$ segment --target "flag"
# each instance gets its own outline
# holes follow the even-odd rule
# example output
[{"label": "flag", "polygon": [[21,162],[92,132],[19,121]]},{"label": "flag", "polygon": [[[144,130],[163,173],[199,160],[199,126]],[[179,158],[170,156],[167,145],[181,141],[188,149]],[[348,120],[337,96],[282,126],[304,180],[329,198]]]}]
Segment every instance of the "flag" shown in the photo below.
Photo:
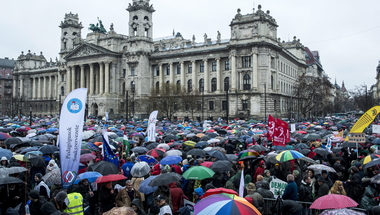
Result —
[{"label": "flag", "polygon": [[125,150],[126,156],[127,157],[129,156],[130,144],[128,138],[127,134],[126,136],[126,132],[125,130],[127,129],[124,129],[123,143],[123,147],[127,146],[126,147],[126,152]]},{"label": "flag", "polygon": [[108,116],[108,112],[105,112],[105,121],[108,121],[109,120]]},{"label": "flag", "polygon": [[148,123],[147,132],[148,142],[154,142],[156,141],[155,136],[156,120],[158,112],[159,111],[153,111],[150,115]]},{"label": "flag", "polygon": [[273,136],[275,127],[275,121],[273,117],[269,114],[268,119],[268,128],[267,137],[268,141],[272,141]]},{"label": "flag", "polygon": [[326,144],[326,149],[331,153],[332,152],[331,149],[331,138],[328,138],[327,145]]},{"label": "flag", "polygon": [[80,88],[74,90],[67,95],[62,105],[61,110],[59,121],[59,142],[60,154],[62,182],[63,189],[67,189],[75,180],[77,176],[79,168],[80,156],[82,139],[83,123],[84,116],[86,104],[87,88]]},{"label": "flag", "polygon": [[102,134],[103,142],[103,151],[102,149],[104,156],[104,161],[108,161],[115,164],[118,169],[119,166],[119,161],[117,157],[113,152],[110,147],[108,141],[109,139],[106,131],[104,127],[103,130]]},{"label": "flag", "polygon": [[290,142],[290,134],[289,127],[288,123],[287,123],[280,119],[276,118],[276,122],[280,124],[283,128],[285,132],[285,142]]},{"label": "flag", "polygon": [[244,168],[242,168],[240,183],[239,188],[239,197],[242,197],[243,199],[244,195]]},{"label": "flag", "polygon": [[[281,146],[285,147],[286,146],[287,138],[288,140],[287,136],[289,132],[288,124],[285,122],[279,119],[276,119],[275,124],[275,129],[273,137],[273,145],[276,146],[278,145]],[[289,134],[289,138],[290,140],[290,136]]]}]

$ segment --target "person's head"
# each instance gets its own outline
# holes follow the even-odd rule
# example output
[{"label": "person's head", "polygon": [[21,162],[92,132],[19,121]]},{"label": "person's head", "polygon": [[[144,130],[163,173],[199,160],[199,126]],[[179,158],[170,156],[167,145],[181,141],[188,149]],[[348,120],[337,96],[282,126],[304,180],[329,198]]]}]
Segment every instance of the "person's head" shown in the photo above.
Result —
[{"label": "person's head", "polygon": [[288,174],[290,175],[287,175],[287,181],[290,181],[291,182],[295,180],[294,176],[292,174]]},{"label": "person's head", "polygon": [[275,164],[275,169],[279,170],[278,169],[280,168],[280,164],[278,163]]},{"label": "person's head", "polygon": [[36,190],[31,190],[33,191],[29,192],[29,199],[33,202],[37,202],[39,199],[39,192]]},{"label": "person's head", "polygon": [[156,215],[160,213],[160,209],[157,205],[153,205],[149,208],[149,212],[152,214],[155,214]]},{"label": "person's head", "polygon": [[127,157],[126,160],[127,162],[131,162],[133,160],[129,157]]},{"label": "person's head", "polygon": [[298,170],[294,170],[292,174],[293,174],[294,177],[298,177],[300,173],[299,172]]},{"label": "person's head", "polygon": [[35,173],[34,179],[36,182],[40,182],[41,181],[43,176],[42,175],[41,173],[37,173],[36,175]]},{"label": "person's head", "polygon": [[311,178],[315,177],[314,176],[314,170],[310,169],[308,171],[308,176]]},{"label": "person's head", "polygon": [[257,181],[263,181],[263,179],[264,179],[262,175],[258,175],[257,178],[256,182]]},{"label": "person's head", "polygon": [[57,202],[62,202],[66,199],[67,195],[68,194],[64,191],[60,191],[55,197],[55,198]]},{"label": "person's head", "polygon": [[197,199],[198,199],[202,196],[203,196],[204,193],[202,188],[200,187],[199,187],[195,189],[193,193],[194,198]]},{"label": "person's head", "polygon": [[9,185],[8,186],[9,190],[13,190],[17,187],[16,186],[15,184],[11,184]]},{"label": "person's head", "polygon": [[106,188],[111,189],[112,189],[112,184],[113,183],[109,182],[105,184]]},{"label": "person's head", "polygon": [[127,180],[126,183],[126,187],[128,191],[131,191],[133,189],[132,182],[131,180]]},{"label": "person's head", "polygon": [[249,183],[246,187],[246,188],[248,192],[251,192],[254,191],[252,192],[256,191],[256,187],[254,183],[250,182],[252,183]]},{"label": "person's head", "polygon": [[322,176],[320,176],[317,180],[319,185],[321,186],[325,181],[325,178]]},{"label": "person's head", "polygon": [[328,176],[328,174],[326,170],[322,170],[322,172],[321,172],[323,177],[326,179]]},{"label": "person's head", "polygon": [[336,162],[340,164],[341,162],[342,161],[338,158],[337,160],[336,158]]},{"label": "person's head", "polygon": [[304,182],[309,185],[310,183],[311,185],[311,178],[307,175],[305,175],[303,179]]},{"label": "person's head", "polygon": [[88,179],[82,179],[81,181],[84,186],[87,186],[89,183]]},{"label": "person's head", "polygon": [[265,178],[266,177],[270,177],[271,175],[270,176],[270,171],[269,170],[265,170],[264,173]]},{"label": "person's head", "polygon": [[156,200],[156,204],[160,207],[166,203],[165,197],[161,194],[159,195],[154,199]]},{"label": "person's head", "polygon": [[7,164],[7,160],[8,161],[6,157],[2,157],[1,160],[1,165],[3,165],[3,166]]},{"label": "person's head", "polygon": [[299,166],[299,164],[296,160],[293,164],[294,169],[295,168]]}]

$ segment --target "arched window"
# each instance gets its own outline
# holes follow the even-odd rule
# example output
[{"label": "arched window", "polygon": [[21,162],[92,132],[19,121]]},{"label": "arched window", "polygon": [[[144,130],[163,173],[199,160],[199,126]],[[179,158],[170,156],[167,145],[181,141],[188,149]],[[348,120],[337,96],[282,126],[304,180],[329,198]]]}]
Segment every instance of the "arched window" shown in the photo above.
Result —
[{"label": "arched window", "polygon": [[133,19],[134,20],[138,20],[138,16],[134,16]]},{"label": "arched window", "polygon": [[224,80],[224,91],[230,90],[229,89],[229,77],[226,77]]},{"label": "arched window", "polygon": [[274,78],[272,74],[271,77],[271,89],[274,90]]},{"label": "arched window", "polygon": [[131,90],[133,94],[135,91],[135,83],[136,82],[132,81],[130,87],[131,85]]},{"label": "arched window", "polygon": [[204,79],[203,78],[199,80],[199,88],[200,92],[204,92]]},{"label": "arched window", "polygon": [[217,79],[216,78],[212,78],[211,83],[211,91],[214,92],[216,91],[217,87]]},{"label": "arched window", "polygon": [[64,87],[62,85],[61,90],[61,96],[64,96]]},{"label": "arched window", "polygon": [[159,82],[157,80],[155,87],[155,91],[157,95],[159,92]]},{"label": "arched window", "polygon": [[187,81],[189,82],[187,83],[188,87],[187,85],[188,92],[192,92],[192,80],[191,79]]},{"label": "arched window", "polygon": [[149,17],[147,15],[146,17],[145,15],[144,20],[149,21]]},{"label": "arched window", "polygon": [[243,81],[243,90],[250,90],[251,88],[251,79],[250,75],[246,74],[245,76],[244,74]]},{"label": "arched window", "polygon": [[180,92],[181,88],[181,82],[179,79],[176,83],[176,88],[177,92]]}]

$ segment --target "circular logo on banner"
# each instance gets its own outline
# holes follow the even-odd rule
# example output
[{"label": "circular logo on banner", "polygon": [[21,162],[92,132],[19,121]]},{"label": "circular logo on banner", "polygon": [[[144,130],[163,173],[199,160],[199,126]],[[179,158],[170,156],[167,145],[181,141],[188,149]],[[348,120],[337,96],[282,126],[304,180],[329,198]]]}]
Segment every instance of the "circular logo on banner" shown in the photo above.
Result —
[{"label": "circular logo on banner", "polygon": [[67,103],[67,107],[68,111],[74,114],[75,114],[81,111],[82,107],[82,103],[79,99],[75,98],[72,99],[68,101],[70,102]]}]

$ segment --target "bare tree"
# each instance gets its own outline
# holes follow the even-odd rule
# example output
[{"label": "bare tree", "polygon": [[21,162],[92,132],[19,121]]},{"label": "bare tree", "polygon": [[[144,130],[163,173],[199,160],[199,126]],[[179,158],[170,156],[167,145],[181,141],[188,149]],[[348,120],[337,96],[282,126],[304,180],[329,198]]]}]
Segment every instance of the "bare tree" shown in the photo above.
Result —
[{"label": "bare tree", "polygon": [[185,111],[189,112],[191,115],[191,119],[194,120],[194,114],[198,109],[198,105],[197,101],[201,98],[201,94],[199,90],[198,89],[194,89],[190,92],[189,92],[185,89],[184,88],[181,92],[181,97],[183,105]]},{"label": "bare tree", "polygon": [[170,84],[165,84],[165,85],[162,90],[160,88],[158,92],[157,89],[152,89],[151,94],[148,98],[148,102],[153,104],[153,109],[158,110],[160,115],[164,116],[165,117],[170,120],[174,117],[177,112],[182,108],[181,95],[181,91],[176,89],[178,88],[174,85]]},{"label": "bare tree", "polygon": [[365,85],[361,85],[359,86],[355,86],[355,89],[350,91],[349,93],[350,95],[353,99],[356,107],[365,112],[370,108],[373,106],[372,95],[372,93],[369,93],[367,90],[367,86]]}]

